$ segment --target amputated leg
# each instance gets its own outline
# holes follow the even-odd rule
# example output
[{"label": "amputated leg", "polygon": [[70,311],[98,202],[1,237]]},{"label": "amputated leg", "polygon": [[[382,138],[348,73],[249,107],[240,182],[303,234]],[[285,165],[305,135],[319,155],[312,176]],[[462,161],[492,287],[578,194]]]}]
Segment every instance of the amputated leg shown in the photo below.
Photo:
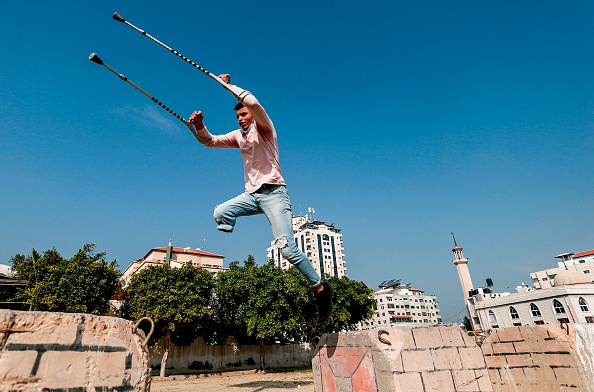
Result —
[{"label": "amputated leg", "polygon": [[225,232],[233,232],[237,217],[253,215],[262,213],[252,195],[247,193],[243,193],[215,207],[213,216],[218,225],[217,226],[217,230]]}]

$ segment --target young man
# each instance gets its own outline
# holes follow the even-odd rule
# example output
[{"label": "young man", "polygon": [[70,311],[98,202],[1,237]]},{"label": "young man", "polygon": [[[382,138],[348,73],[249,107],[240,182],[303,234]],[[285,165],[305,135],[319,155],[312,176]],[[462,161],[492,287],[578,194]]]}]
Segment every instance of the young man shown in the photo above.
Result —
[{"label": "young man", "polygon": [[212,135],[203,124],[204,114],[200,111],[193,112],[189,119],[195,128],[195,135],[201,144],[207,147],[230,148],[239,148],[242,156],[244,168],[245,192],[216,207],[214,211],[214,219],[218,224],[217,229],[224,232],[232,232],[238,217],[264,213],[270,222],[276,246],[280,248],[281,254],[303,274],[314,291],[318,307],[318,320],[323,321],[328,318],[332,310],[332,286],[321,279],[308,258],[297,246],[294,239],[292,223],[292,209],[289,196],[280,166],[276,131],[271,120],[256,98],[250,92],[230,84],[230,75],[225,74],[218,76],[228,84],[232,93],[240,102],[234,107],[240,128],[223,135]]}]

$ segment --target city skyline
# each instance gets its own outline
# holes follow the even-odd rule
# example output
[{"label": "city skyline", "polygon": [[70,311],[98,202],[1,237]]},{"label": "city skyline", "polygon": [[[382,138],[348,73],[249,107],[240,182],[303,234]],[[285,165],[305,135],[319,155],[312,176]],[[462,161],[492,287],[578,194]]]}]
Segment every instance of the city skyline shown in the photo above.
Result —
[{"label": "city skyline", "polygon": [[282,166],[296,216],[314,206],[317,218],[342,229],[347,275],[374,288],[387,277],[400,278],[438,297],[444,322],[454,321],[464,306],[452,253],[452,230],[465,253],[476,286],[491,278],[497,291],[529,281],[529,273],[554,266],[556,254],[593,249],[594,173],[589,146],[594,142],[594,53],[594,4],[588,1],[520,3],[508,1],[479,3],[469,1],[412,3],[401,1],[354,2],[225,2],[120,2],[109,0],[90,4],[68,1],[55,4],[35,0],[26,4],[5,2],[0,20],[0,100],[0,181],[3,185],[0,206],[0,264],[16,255],[55,248],[66,258],[91,241],[122,269],[152,248],[175,244],[225,255],[225,264],[254,255],[258,264],[263,264],[272,236],[265,216],[239,219],[234,234],[218,233],[212,215],[215,206],[243,192],[243,173],[239,151],[205,149],[181,123],[114,75],[87,59],[92,52],[186,119],[194,109],[203,110],[207,127],[217,135],[237,128],[233,97],[210,78],[112,17],[114,11],[215,74],[230,73],[234,83],[255,93],[277,127]]}]

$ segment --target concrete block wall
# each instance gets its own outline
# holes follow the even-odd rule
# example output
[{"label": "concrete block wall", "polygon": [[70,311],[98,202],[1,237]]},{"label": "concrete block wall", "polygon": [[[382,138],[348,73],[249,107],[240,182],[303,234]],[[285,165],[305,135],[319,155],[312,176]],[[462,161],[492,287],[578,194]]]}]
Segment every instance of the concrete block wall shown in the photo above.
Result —
[{"label": "concrete block wall", "polygon": [[148,391],[150,387],[150,372],[148,351],[143,348],[144,334],[139,330],[135,331],[132,323],[119,318],[95,316],[86,314],[43,312],[23,312],[7,310],[0,310],[0,391],[54,391]]},{"label": "concrete block wall", "polygon": [[[192,344],[185,346],[176,346],[171,343],[166,366],[166,375],[209,373],[256,369],[260,369],[260,357],[263,353],[264,368],[268,370],[292,368],[310,368],[313,349],[312,345],[308,343],[296,344],[266,344],[262,353],[259,345],[239,345],[231,336],[225,344],[217,345],[207,345],[200,336]],[[164,340],[161,340],[157,345],[150,347],[150,362],[153,375],[159,375],[164,348]]]},{"label": "concrete block wall", "polygon": [[319,343],[312,361],[315,392],[384,392],[415,391],[437,391],[452,392],[493,391],[483,354],[478,346],[455,325],[428,327],[394,327],[383,330],[371,330],[329,334],[324,335]]},{"label": "concrete block wall", "polygon": [[528,391],[537,390],[541,392],[570,390],[577,391],[594,391],[593,381],[594,371],[592,365],[594,345],[594,328],[578,324],[550,324],[548,325],[513,327],[493,330],[483,343],[482,347],[493,388],[495,392]]},{"label": "concrete block wall", "polygon": [[590,385],[594,385],[594,324],[573,324],[575,331],[575,343],[576,354],[581,365],[582,372],[584,377],[584,382]]},{"label": "concrete block wall", "polygon": [[359,331],[323,335],[312,362],[315,391],[322,392],[447,391],[528,392],[577,391],[594,392],[594,324],[551,324],[494,329],[484,340],[481,348],[457,326],[407,327],[394,327],[383,330]]}]

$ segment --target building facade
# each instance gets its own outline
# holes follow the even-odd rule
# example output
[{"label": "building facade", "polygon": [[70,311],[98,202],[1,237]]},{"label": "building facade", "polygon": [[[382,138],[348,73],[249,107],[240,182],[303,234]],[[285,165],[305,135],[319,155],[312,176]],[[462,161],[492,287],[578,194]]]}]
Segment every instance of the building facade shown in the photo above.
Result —
[{"label": "building facade", "polygon": [[128,285],[133,275],[137,273],[144,268],[151,266],[163,265],[168,264],[174,268],[179,268],[186,263],[190,263],[196,267],[201,267],[211,272],[218,273],[229,269],[223,267],[224,256],[208,252],[198,249],[173,247],[170,242],[169,246],[163,247],[153,248],[142,258],[134,261],[129,265],[123,273],[120,279],[124,286]]},{"label": "building facade", "polygon": [[432,295],[426,295],[423,290],[413,288],[408,285],[404,285],[400,284],[400,280],[391,280],[382,282],[379,286],[379,290],[374,293],[374,314],[372,319],[362,322],[361,329],[368,329],[398,326],[414,326],[418,325],[425,326],[438,324],[442,323],[438,302],[436,296]]},{"label": "building facade", "polygon": [[563,253],[554,257],[561,260],[558,263],[558,267],[531,273],[530,275],[534,288],[546,288],[553,287],[556,275],[567,269],[579,271],[586,275],[590,275],[590,280],[594,280],[594,250],[590,250],[573,254],[575,253]]},{"label": "building facade", "polygon": [[529,290],[523,292],[492,298],[488,295],[477,296],[475,308],[481,323],[482,330],[486,331],[498,328],[504,328],[514,326],[565,323],[594,323],[594,314],[592,307],[594,303],[594,284],[588,284],[579,283],[563,284],[557,287]]},{"label": "building facade", "polygon": [[[310,216],[307,215],[303,216],[295,216],[292,221],[295,240],[298,247],[307,255],[315,269],[321,277],[328,276],[334,276],[341,277],[346,275],[346,265],[341,230],[334,227],[323,222],[312,220]],[[275,240],[267,250],[267,258],[273,260],[275,265],[284,270],[288,269],[293,266],[281,255],[280,248],[275,245]]]},{"label": "building facade", "polygon": [[4,264],[0,264],[0,308],[4,309],[21,310],[25,310],[29,308],[25,302],[15,300],[15,296],[19,290],[23,290],[27,288],[28,282],[24,280],[20,280],[16,279],[11,267]]},{"label": "building facade", "polygon": [[[577,253],[564,253],[555,257],[562,260],[557,267],[531,273],[533,287],[523,285],[516,287],[516,293],[505,292],[499,293],[493,292],[489,284],[485,288],[479,287],[467,288],[461,280],[462,286],[465,293],[465,300],[473,326],[478,331],[489,331],[496,328],[503,328],[515,326],[563,323],[594,323],[594,313],[592,307],[594,303],[594,273],[594,250]],[[461,254],[461,248],[457,246],[453,250],[456,255],[454,262],[458,268],[459,264],[455,262]],[[468,271],[468,281],[471,275]]]}]

